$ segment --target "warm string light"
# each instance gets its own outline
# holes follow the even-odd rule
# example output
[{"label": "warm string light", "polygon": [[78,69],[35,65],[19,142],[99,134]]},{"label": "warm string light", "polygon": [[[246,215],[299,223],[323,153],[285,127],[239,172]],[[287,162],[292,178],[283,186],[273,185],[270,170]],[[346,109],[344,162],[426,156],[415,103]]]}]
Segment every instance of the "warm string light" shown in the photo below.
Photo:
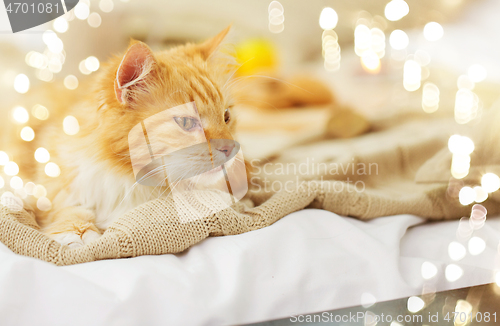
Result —
[{"label": "warm string light", "polygon": [[332,8],[328,7],[325,7],[321,12],[319,20],[320,27],[324,30],[332,30],[337,26],[338,20],[338,15],[336,11]]},{"label": "warm string light", "polygon": [[56,163],[50,162],[45,165],[45,169],[44,169],[47,176],[54,178],[59,176],[61,172],[59,167]]},{"label": "warm string light", "polygon": [[443,28],[439,23],[435,22],[429,22],[424,26],[423,33],[426,40],[431,41],[436,41],[442,38],[444,33],[444,29]]},{"label": "warm string light", "polygon": [[[61,72],[65,61],[66,54],[64,50],[64,44],[57,34],[67,32],[69,28],[69,23],[76,18],[82,20],[87,20],[90,27],[96,28],[101,26],[102,20],[101,15],[96,12],[90,12],[90,0],[81,0],[75,7],[75,8],[62,16],[55,19],[52,24],[53,30],[46,30],[41,37],[47,49],[42,53],[34,51],[30,51],[26,56],[25,61],[31,67],[35,68],[35,77],[40,80],[47,82],[53,82],[55,74]],[[80,71],[84,74],[88,74],[99,69],[99,61],[94,57],[90,57],[90,60],[84,60],[79,66]],[[21,74],[14,80],[14,87],[16,91],[23,94],[27,92],[30,84],[29,79],[26,75]],[[113,0],[100,0],[99,7],[101,11],[106,13],[111,12],[114,8],[114,4]],[[78,81],[70,75],[64,79],[64,85],[69,89],[75,89],[78,85]]]},{"label": "warm string light", "polygon": [[63,121],[63,128],[64,132],[68,135],[74,135],[78,133],[80,129],[79,123],[77,119],[73,116],[66,116]]},{"label": "warm string light", "polygon": [[64,33],[68,30],[69,26],[69,24],[66,18],[63,16],[64,17],[59,17],[54,20],[53,23],[53,29],[59,33]]},{"label": "warm string light", "polygon": [[114,3],[113,0],[100,0],[99,5],[99,7],[103,12],[108,13],[112,11],[114,7]]},{"label": "warm string light", "polygon": [[445,270],[445,275],[446,279],[450,282],[454,282],[461,278],[463,275],[463,269],[459,266],[455,264],[448,264]]},{"label": "warm string light", "polygon": [[454,113],[455,121],[460,124],[465,124],[476,118],[479,109],[480,103],[478,96],[473,92],[469,89],[462,87],[456,93]]},{"label": "warm string light", "polygon": [[1,166],[5,166],[9,161],[9,157],[7,153],[3,151],[0,151],[0,164]]},{"label": "warm string light", "polygon": [[322,10],[319,20],[320,27],[324,30],[322,34],[322,54],[324,58],[324,66],[326,70],[332,72],[336,71],[340,69],[341,51],[340,46],[338,42],[338,37],[337,33],[333,29],[337,26],[338,20],[338,16],[335,10],[331,8],[327,7]]},{"label": "warm string light", "polygon": [[428,82],[424,84],[422,95],[422,109],[427,113],[432,113],[438,110],[439,106],[440,96],[440,90],[435,84]]},{"label": "warm string light", "polygon": [[284,29],[284,9],[280,2],[276,1],[272,1],[269,6],[268,8],[269,20],[269,26],[268,24],[269,30],[273,33],[281,33]]},{"label": "warm string light", "polygon": [[23,124],[29,121],[29,114],[27,110],[24,107],[18,106],[12,110],[12,116],[16,123]]},{"label": "warm string light", "polygon": [[[470,155],[474,150],[474,145],[473,141],[469,138],[465,136],[454,135],[449,138],[448,145],[449,150],[453,154],[452,159],[451,172],[452,176],[456,179],[461,179],[467,176],[469,172],[470,166]],[[468,205],[474,201],[476,197],[475,192],[471,187],[465,187],[460,190],[459,197],[459,201],[464,205]]]},{"label": "warm string light", "polygon": [[427,280],[431,279],[437,275],[438,270],[436,266],[433,263],[429,262],[424,262],[421,267],[421,274],[424,279]]},{"label": "warm string light", "polygon": [[458,90],[456,94],[454,113],[456,122],[460,124],[465,124],[471,121],[477,117],[482,105],[480,100],[476,93],[472,91],[475,87],[475,84],[484,80],[487,76],[487,72],[484,67],[478,64],[475,64],[469,67],[467,75],[462,75],[458,77],[457,84]]},{"label": "warm string light", "polygon": [[425,303],[420,297],[414,296],[412,296],[408,298],[407,305],[407,309],[412,313],[416,313],[423,309],[425,307]]},{"label": "warm string light", "polygon": [[27,126],[26,126],[22,128],[20,135],[21,139],[27,142],[28,142],[32,141],[35,137],[35,133],[33,129],[31,127]]},{"label": "warm string light", "polygon": [[404,65],[403,72],[403,85],[406,90],[411,92],[415,91],[419,89],[421,85],[422,75],[422,68],[417,61],[412,59],[407,59]]},{"label": "warm string light", "polygon": [[63,82],[65,87],[71,90],[73,90],[77,88],[79,84],[77,77],[73,75],[69,75],[65,77],[64,82]]},{"label": "warm string light", "polygon": [[30,86],[30,81],[28,77],[24,74],[20,74],[16,76],[14,80],[14,87],[15,91],[21,94],[23,94],[27,92],[29,90]]},{"label": "warm string light", "polygon": [[384,12],[386,18],[390,21],[397,21],[401,19],[406,16],[409,12],[409,7],[407,3],[403,0],[391,0],[386,6]]},{"label": "warm string light", "polygon": [[[52,23],[53,30],[47,30],[42,35],[42,41],[47,46],[43,52],[31,51],[26,54],[25,59],[26,64],[35,69],[35,77],[46,82],[51,82],[54,78],[54,74],[61,72],[66,56],[63,42],[56,33],[66,33],[69,28],[69,23],[76,18],[87,21],[90,26],[96,28],[100,26],[102,22],[101,15],[95,12],[91,13],[89,0],[81,0],[73,10],[60,17],[56,18]],[[6,181],[16,195],[8,191],[6,196],[2,196],[2,202],[7,201],[11,202],[32,195],[37,199],[37,207],[41,210],[49,210],[53,204],[47,197],[47,190],[41,185],[36,185],[32,182],[25,183],[19,176],[19,167],[15,162],[11,161],[7,153],[0,151],[0,164],[3,168],[5,175],[10,178],[6,180],[0,176],[0,188],[4,188]],[[35,151],[34,156],[37,162],[45,164],[45,173],[52,178],[60,175],[61,171],[58,165],[50,160],[50,154],[47,149],[40,147]],[[13,86],[16,92],[23,94],[30,90],[30,78],[24,74],[19,74],[13,78]],[[99,60],[95,56],[91,56],[80,63],[79,68],[83,74],[89,74],[98,70],[100,66]],[[69,116],[63,120],[63,131],[70,136],[79,133],[79,123],[75,117]],[[30,120],[30,116],[26,108],[18,106],[12,109],[12,119],[19,124],[25,124]],[[30,109],[33,117],[39,120],[47,120],[50,115],[49,110],[41,104],[37,104]],[[23,126],[19,134],[21,139],[28,142],[34,140],[36,132],[29,126]],[[73,75],[67,75],[62,82],[67,89],[76,89],[79,83],[78,78]],[[104,12],[111,12],[115,6],[113,0],[101,0],[98,7]],[[278,16],[274,21],[280,20]],[[23,201],[18,201],[21,206]],[[127,3],[128,0],[121,0]],[[14,199],[9,199],[11,195]]]},{"label": "warm string light", "polygon": [[33,116],[38,119],[41,120],[46,120],[49,118],[50,114],[47,108],[39,104],[36,104],[32,109],[31,111]]},{"label": "warm string light", "polygon": [[407,34],[404,31],[400,30],[394,30],[391,34],[390,33],[389,42],[392,48],[396,50],[403,50],[408,47],[409,43],[409,38]]},{"label": "warm string light", "polygon": [[62,40],[59,38],[55,32],[51,30],[48,30],[43,33],[42,38],[43,41],[46,45],[50,52],[55,53],[60,53],[63,51],[64,47]]},{"label": "warm string light", "polygon": [[94,56],[91,56],[86,59],[85,58],[84,64],[86,69],[91,72],[94,72],[98,70],[100,66],[100,63],[98,59]]},{"label": "warm string light", "polygon": [[472,82],[477,83],[478,83],[486,79],[487,75],[487,73],[486,69],[482,66],[478,64],[475,64],[468,68],[468,76]]},{"label": "warm string light", "polygon": [[35,160],[40,163],[47,163],[50,159],[50,154],[47,149],[41,147],[37,149],[34,154]]},{"label": "warm string light", "polygon": [[471,304],[465,300],[458,300],[455,307],[455,312],[457,316],[461,316],[460,318],[456,318],[454,322],[454,326],[464,326],[469,324],[472,320],[472,314],[473,308]]},{"label": "warm string light", "polygon": [[98,13],[95,12],[90,14],[87,20],[88,23],[91,27],[96,28],[100,26],[102,22],[102,18],[101,17]]},{"label": "warm string light", "polygon": [[357,20],[354,35],[354,42],[355,52],[360,58],[361,64],[364,70],[370,73],[378,73],[381,68],[381,59],[385,56],[386,38],[381,26],[371,17],[362,17]]},{"label": "warm string light", "polygon": [[5,164],[4,169],[4,173],[9,176],[14,176],[18,174],[19,173],[19,169],[18,165],[14,162],[13,161],[9,161],[9,162]]},{"label": "warm string light", "polygon": [[77,5],[76,5],[74,9],[74,13],[77,19],[83,20],[87,19],[90,13],[89,3],[84,1],[79,1]]}]

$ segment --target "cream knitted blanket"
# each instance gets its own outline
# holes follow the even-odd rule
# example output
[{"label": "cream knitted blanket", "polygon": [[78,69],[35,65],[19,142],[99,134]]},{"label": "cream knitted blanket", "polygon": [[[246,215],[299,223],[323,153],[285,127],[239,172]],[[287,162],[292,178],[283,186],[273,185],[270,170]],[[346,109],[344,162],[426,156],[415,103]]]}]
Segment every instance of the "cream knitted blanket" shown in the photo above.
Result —
[{"label": "cream knitted blanket", "polygon": [[[266,227],[288,214],[309,207],[325,209],[341,215],[367,219],[383,216],[407,213],[435,220],[457,218],[470,214],[470,208],[460,205],[457,198],[451,194],[448,183],[416,183],[415,176],[420,167],[446,145],[454,124],[447,121],[417,121],[349,140],[325,140],[290,148],[272,159],[252,162],[256,171],[251,177],[251,186],[245,199],[217,213],[211,213],[210,203],[215,193],[207,192],[199,193],[198,209],[207,211],[205,218],[194,218],[187,222],[178,218],[172,198],[151,201],[131,211],[113,224],[99,240],[80,248],[70,249],[50,239],[40,232],[32,214],[25,210],[13,210],[5,206],[0,209],[0,240],[14,252],[61,265],[67,265],[106,259],[174,253],[181,252],[210,236],[234,235]],[[498,207],[492,199],[484,204],[490,212],[497,213]],[[372,167],[370,171],[358,170],[363,166]],[[274,185],[269,190],[265,185]]]}]

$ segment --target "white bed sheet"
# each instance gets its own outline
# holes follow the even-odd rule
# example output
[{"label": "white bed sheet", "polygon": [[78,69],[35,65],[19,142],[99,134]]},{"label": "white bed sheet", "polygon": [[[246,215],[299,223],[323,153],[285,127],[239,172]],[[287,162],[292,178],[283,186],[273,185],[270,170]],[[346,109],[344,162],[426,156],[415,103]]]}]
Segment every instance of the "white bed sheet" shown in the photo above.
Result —
[{"label": "white bed sheet", "polygon": [[[15,254],[0,244],[0,325],[212,325],[248,323],[319,311],[359,305],[363,293],[370,293],[379,301],[420,294],[424,282],[435,285],[437,291],[491,282],[498,267],[497,249],[500,238],[500,219],[489,219],[478,235],[486,240],[486,250],[478,256],[468,255],[456,264],[464,269],[463,277],[454,282],[448,282],[444,275],[445,266],[453,261],[448,257],[448,244],[455,239],[458,221],[453,221],[420,225],[424,219],[408,215],[385,217],[366,222],[340,216],[326,211],[308,209],[291,214],[267,228],[235,236],[209,238],[180,255],[145,256],[129,259],[111,260],[61,267]],[[423,261],[432,261],[438,268],[438,274],[428,282],[423,279],[420,271]]]}]

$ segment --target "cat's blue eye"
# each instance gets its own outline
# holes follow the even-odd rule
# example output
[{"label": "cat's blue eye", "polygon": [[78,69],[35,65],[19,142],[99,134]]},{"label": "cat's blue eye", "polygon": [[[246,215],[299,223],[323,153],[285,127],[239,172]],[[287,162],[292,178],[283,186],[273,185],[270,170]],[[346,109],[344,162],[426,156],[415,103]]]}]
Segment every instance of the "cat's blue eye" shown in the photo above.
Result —
[{"label": "cat's blue eye", "polygon": [[175,122],[180,126],[183,130],[188,131],[196,127],[197,125],[197,120],[192,118],[186,117],[174,117]]}]

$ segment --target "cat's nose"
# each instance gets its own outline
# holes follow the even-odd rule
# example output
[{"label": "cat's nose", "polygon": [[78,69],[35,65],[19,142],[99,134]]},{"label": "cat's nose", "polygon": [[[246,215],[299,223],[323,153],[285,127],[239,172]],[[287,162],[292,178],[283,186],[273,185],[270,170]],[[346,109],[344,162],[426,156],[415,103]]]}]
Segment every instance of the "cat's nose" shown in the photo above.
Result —
[{"label": "cat's nose", "polygon": [[219,151],[225,154],[227,158],[228,157],[229,157],[233,150],[235,146],[234,144],[230,145],[226,145],[222,147],[217,149]]}]

